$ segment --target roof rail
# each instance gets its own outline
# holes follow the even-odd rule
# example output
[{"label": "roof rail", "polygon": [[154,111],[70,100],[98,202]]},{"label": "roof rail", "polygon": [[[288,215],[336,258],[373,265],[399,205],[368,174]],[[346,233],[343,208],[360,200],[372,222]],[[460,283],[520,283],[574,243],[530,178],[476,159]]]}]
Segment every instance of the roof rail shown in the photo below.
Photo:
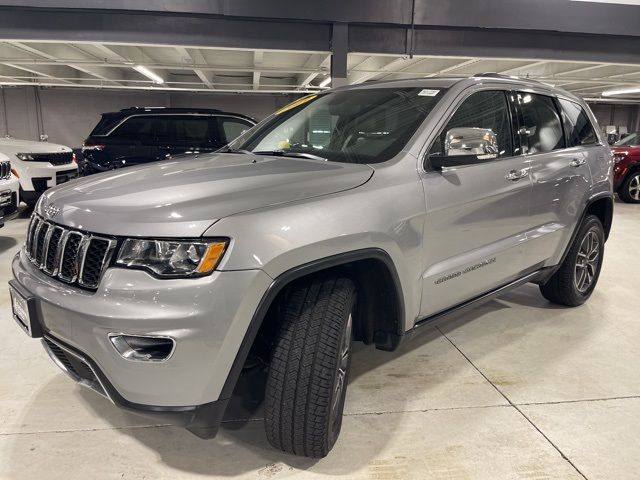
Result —
[{"label": "roof rail", "polygon": [[525,80],[534,83],[540,84],[544,84],[544,82],[528,78],[529,77],[512,76],[508,75],[500,74],[496,72],[484,72],[472,75],[472,77],[482,77],[495,78],[512,79],[516,79]]},{"label": "roof rail", "polygon": [[198,112],[217,113],[221,113],[221,110],[217,109],[213,109],[196,107],[175,107],[149,107],[134,106],[121,109],[120,112],[144,111],[167,110],[171,112],[180,113]]}]

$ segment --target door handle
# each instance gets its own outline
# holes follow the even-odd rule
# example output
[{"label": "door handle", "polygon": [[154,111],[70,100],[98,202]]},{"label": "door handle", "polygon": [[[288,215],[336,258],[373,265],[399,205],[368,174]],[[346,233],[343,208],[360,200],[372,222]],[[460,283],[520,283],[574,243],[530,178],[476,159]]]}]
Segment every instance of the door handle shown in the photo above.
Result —
[{"label": "door handle", "polygon": [[570,162],[570,166],[574,167],[578,167],[583,165],[586,164],[586,159],[582,158],[575,158]]},{"label": "door handle", "polygon": [[526,169],[515,170],[511,170],[505,177],[506,180],[511,181],[517,181],[527,176],[529,172],[529,168],[524,168]]}]

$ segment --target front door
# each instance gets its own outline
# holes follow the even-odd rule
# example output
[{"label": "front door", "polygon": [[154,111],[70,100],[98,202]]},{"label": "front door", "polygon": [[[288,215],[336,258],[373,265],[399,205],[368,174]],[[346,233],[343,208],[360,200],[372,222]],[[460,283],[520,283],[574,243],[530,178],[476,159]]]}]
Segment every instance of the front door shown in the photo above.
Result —
[{"label": "front door", "polygon": [[[527,229],[531,188],[530,165],[528,159],[521,155],[512,127],[512,111],[507,93],[500,90],[484,90],[469,95],[459,106],[430,147],[422,179],[424,188],[427,212],[423,238],[423,260],[421,317],[427,317],[469,300],[518,278],[527,268],[523,255]],[[438,171],[432,167],[438,157],[455,157],[450,159],[460,165]]]}]

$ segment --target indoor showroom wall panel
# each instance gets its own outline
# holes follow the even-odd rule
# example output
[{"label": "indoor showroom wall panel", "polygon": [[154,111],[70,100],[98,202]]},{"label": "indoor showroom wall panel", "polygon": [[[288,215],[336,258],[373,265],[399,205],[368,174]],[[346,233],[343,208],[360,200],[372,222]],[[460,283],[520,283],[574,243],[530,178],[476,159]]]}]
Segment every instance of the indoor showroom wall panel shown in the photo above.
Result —
[{"label": "indoor showroom wall panel", "polygon": [[40,89],[39,94],[42,113],[42,125],[40,129],[35,89],[31,87],[3,88],[6,107],[8,130],[6,126],[0,98],[0,135],[4,135],[7,130],[12,137],[33,140],[39,139],[39,130],[49,136],[49,141],[75,147],[79,147],[100,118],[101,113],[133,106],[161,106],[215,108],[231,112],[245,114],[259,120],[298,97],[294,95],[252,94],[243,95],[235,94],[205,94],[199,93],[98,90]]}]

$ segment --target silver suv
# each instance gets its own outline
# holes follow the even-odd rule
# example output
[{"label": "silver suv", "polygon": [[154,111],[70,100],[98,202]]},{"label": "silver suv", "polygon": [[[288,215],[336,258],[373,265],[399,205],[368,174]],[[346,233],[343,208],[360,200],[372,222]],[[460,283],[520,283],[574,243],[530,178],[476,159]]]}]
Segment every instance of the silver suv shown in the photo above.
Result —
[{"label": "silver suv", "polygon": [[591,296],[599,275],[612,217],[612,156],[587,105],[576,96],[540,83],[487,74],[465,79],[432,78],[366,84],[313,94],[280,109],[219,152],[98,175],[47,191],[35,209],[25,245],[13,261],[13,279],[10,284],[15,320],[31,337],[40,337],[51,359],[75,380],[110,398],[116,405],[144,414],[164,416],[204,438],[215,435],[240,373],[251,366],[265,369],[264,420],[268,440],[280,450],[312,457],[326,456],[336,441],[341,427],[352,342],[357,341],[390,351],[421,327],[530,281],[538,284],[547,300],[567,306],[579,306]]}]

